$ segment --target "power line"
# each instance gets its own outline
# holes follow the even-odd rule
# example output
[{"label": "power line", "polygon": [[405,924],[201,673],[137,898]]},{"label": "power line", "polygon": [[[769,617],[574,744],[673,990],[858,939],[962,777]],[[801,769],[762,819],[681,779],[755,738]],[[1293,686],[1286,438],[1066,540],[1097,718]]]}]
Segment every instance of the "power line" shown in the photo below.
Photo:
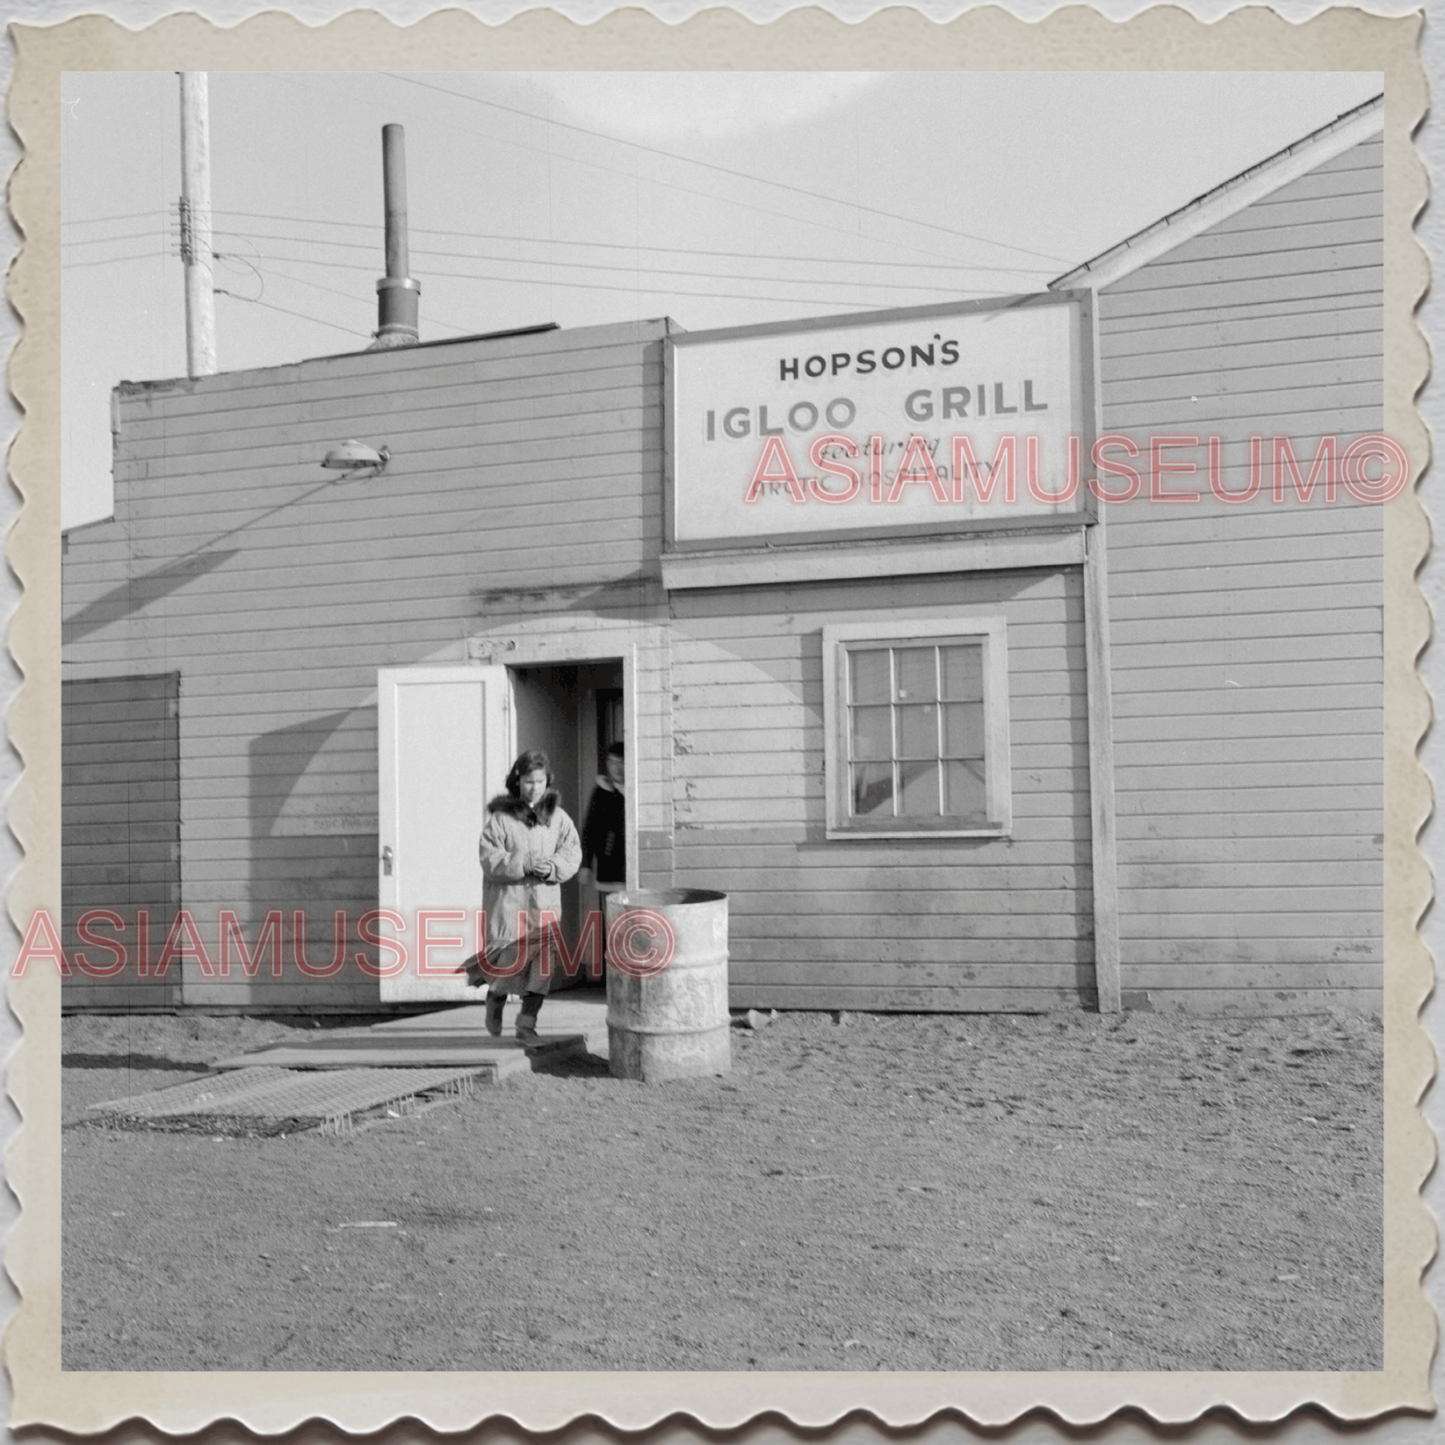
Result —
[{"label": "power line", "polygon": [[498,102],[456,91],[413,77],[390,72],[381,72],[390,78],[499,110],[562,129],[755,183],[769,186],[813,199],[850,207],[860,212],[907,224],[920,226],[949,235],[1026,254],[1055,263],[1068,264],[1063,258],[911,217],[905,217],[855,201],[847,200],[707,162],[639,142],[629,141],[581,126],[542,116]]},{"label": "power line", "polygon": [[[699,291],[678,288],[669,284],[645,284],[640,280],[630,285],[612,285],[599,281],[569,281],[547,276],[522,277],[453,270],[432,270],[436,278],[504,284],[555,285],[573,289],[592,289],[704,299],[741,299],[791,304],[803,299],[796,296],[748,296],[736,291]],[[777,284],[813,288],[836,286],[867,289],[943,294],[953,297],[981,296],[989,293],[978,288],[944,288],[927,281],[911,284],[781,276],[734,276],[662,267],[644,273],[649,277],[662,275],[735,282],[743,286]],[[610,263],[492,257],[492,263],[620,273],[640,272],[642,268]],[[368,264],[289,255],[263,254],[262,261],[369,272],[376,268]],[[137,255],[63,262],[63,270],[152,259],[166,259],[175,253],[151,251]],[[413,256],[435,255],[455,259],[485,259],[463,252],[433,252],[414,249]],[[292,276],[294,280],[342,295],[352,294]],[[287,238],[308,245],[351,245],[355,244]],[[834,304],[851,308],[864,307],[869,303],[840,299]],[[225,260],[229,253],[215,250],[216,259]]]},{"label": "power line", "polygon": [[[615,291],[657,296],[778,302],[785,304],[823,304],[822,298],[807,300],[794,296],[761,296],[743,295],[736,291],[699,291],[647,284],[615,285],[602,282],[570,281],[546,277],[528,278],[459,271],[433,271],[429,274],[436,279],[451,279],[512,285],[556,286],[571,289]],[[306,258],[290,256],[262,257],[267,262],[279,261],[291,264],[318,264]],[[814,281],[773,278],[785,284],[816,287],[829,285],[828,280]],[[360,263],[338,262],[329,264],[335,269],[347,269],[366,272],[372,269]],[[853,308],[867,309],[871,303],[855,300],[839,300],[826,303]],[[975,290],[949,292],[951,296],[982,296],[990,293]],[[743,284],[753,284],[747,277],[718,277],[720,281],[735,280]],[[931,291],[937,289],[921,284],[916,290]]]},{"label": "power line", "polygon": [[[631,271],[641,269],[640,265],[611,261],[572,260],[540,256],[514,257],[412,246],[412,258],[460,259],[485,263],[560,267],[574,270]],[[652,265],[651,273],[723,280],[727,279],[900,290],[945,290],[935,282],[899,283],[882,281],[782,276],[732,276],[711,271],[695,271],[680,267]],[[219,232],[218,237],[230,235],[253,242],[285,242],[299,245],[369,251],[373,249],[368,243],[309,238],[304,236]],[[733,259],[814,265],[813,258],[770,255],[757,256],[744,252],[703,252],[682,254],[714,255]],[[635,247],[622,243],[590,243],[622,251],[642,250],[667,254],[675,249],[663,247]],[[316,259],[311,264],[367,270],[376,269],[364,263]],[[1000,268],[979,268],[1014,274],[1033,268]],[[877,263],[891,268],[912,269],[909,263]],[[977,288],[962,288],[956,294],[981,295]],[[946,270],[955,268],[927,266],[921,270]],[[284,257],[298,262],[301,257]],[[835,264],[850,264],[841,260]]]},{"label": "power line", "polygon": [[62,269],[77,269],[103,265],[122,264],[135,261],[152,259],[161,260],[171,259],[176,253],[168,252],[151,251],[132,256],[109,257],[78,261],[62,261]]},{"label": "power line", "polygon": [[[646,268],[615,263],[551,261],[540,258],[471,257],[461,253],[429,253],[413,248],[411,255],[413,263],[429,254],[441,254],[486,263],[533,267],[539,273],[552,268],[617,275],[637,275],[656,278],[677,276],[692,279],[753,284],[776,284],[821,287],[826,286],[876,291],[913,292],[921,291],[952,296],[970,296],[982,294],[977,288],[944,287],[932,281],[920,281],[916,283],[857,281],[835,278],[815,278],[780,275],[737,274],[664,267]],[[375,268],[355,263],[304,262],[298,257],[285,256],[276,258],[302,264],[335,264],[340,268],[370,271]],[[432,269],[422,275],[457,277],[472,273]],[[649,288],[660,292],[673,290],[671,281]],[[509,279],[527,281],[526,277],[491,277],[498,280]]]},{"label": "power line", "polygon": [[[863,237],[854,229],[807,217],[719,194],[715,189],[703,190],[655,177],[640,178],[635,170],[626,170],[600,162],[556,155],[552,150],[504,137],[493,137],[494,142],[548,156],[549,167],[554,160],[563,160],[582,168],[621,176],[635,184],[650,184],[685,195],[699,197],[710,202],[734,207],[785,220],[793,224],[809,226],[847,236],[854,240],[864,240],[871,244],[886,245],[897,251],[911,251],[944,259],[951,259],[912,243],[875,237]],[[990,241],[986,238],[976,238],[984,243],[1035,255],[1054,262],[1049,269],[1056,273],[1057,265],[1072,266],[1074,261],[1061,261],[1044,253],[1028,252],[1026,248],[1013,246],[1009,243]],[[447,94],[474,101],[479,104],[496,104],[502,109],[508,109],[498,103],[484,101],[477,97],[449,91],[441,87],[431,87]],[[577,127],[570,127],[622,145],[633,144]],[[542,123],[565,124],[561,122],[546,122],[528,112],[516,112]],[[440,122],[468,135],[475,135],[452,122]],[[854,203],[827,196],[822,199],[846,206]],[[949,231],[943,227],[934,227],[950,235],[966,237],[967,233]],[[290,76],[280,74],[276,78],[286,83],[295,83]],[[758,177],[750,177],[764,184],[781,185]],[[402,80],[408,79],[393,73],[378,72]],[[690,158],[678,156],[678,160],[690,163]],[[887,216],[891,214],[880,210],[878,215]],[[906,218],[893,217],[901,222]],[[933,223],[919,222],[920,226]],[[701,165],[705,162],[694,162]]]},{"label": "power line", "polygon": [[370,337],[371,333],[357,331],[353,328],[343,326],[261,299],[236,296],[232,293],[223,291],[218,293],[247,304],[257,305],[344,332],[353,336]]},{"label": "power line", "polygon": [[[645,274],[659,276],[680,276],[694,279],[731,280],[760,284],[769,283],[843,287],[901,291],[933,291],[959,295],[982,294],[975,288],[944,287],[933,281],[910,283],[750,274],[746,275],[690,270],[676,267],[652,266]],[[484,263],[631,274],[645,268],[618,262],[592,261],[574,261],[528,256],[521,257],[481,256],[469,252],[435,251],[413,247],[410,253],[414,262],[419,258],[432,257],[469,260]],[[274,258],[295,263],[367,271],[376,269],[366,263],[323,260],[286,255]],[[246,237],[251,241],[283,239],[309,245],[354,245],[354,243],[311,242],[301,238]],[[432,275],[455,275],[460,273],[432,270]],[[219,249],[214,253],[219,257],[227,254]]]},{"label": "power line", "polygon": [[93,246],[99,244],[118,244],[140,239],[153,239],[156,234],[156,227],[139,233],[134,232],[116,236],[107,236],[87,238],[77,238],[64,241],[63,245],[67,248],[82,246]]},{"label": "power line", "polygon": [[156,207],[148,210],[105,217],[75,218],[61,221],[63,226],[99,224],[142,219],[153,216],[159,213]]},{"label": "power line", "polygon": [[[362,332],[266,301],[236,296],[228,292],[220,293],[247,304],[257,305],[342,331],[349,335],[370,337],[371,332]],[[798,297],[741,297],[731,293],[701,292],[673,292],[674,295],[717,299],[777,301],[798,304]],[[655,294],[649,288],[610,286],[587,287],[585,283],[551,282],[543,280],[535,283],[516,283],[525,284],[570,286],[592,289],[623,291],[635,294]],[[867,303],[852,301],[831,301],[827,304],[867,310]],[[506,280],[507,278],[478,278],[462,277],[461,279]],[[462,335],[468,334],[464,329],[448,327]],[[805,302],[801,304],[820,304],[816,302]]]},{"label": "power line", "polygon": [[[519,244],[639,251],[655,254],[678,254],[690,256],[790,262],[824,265],[863,266],[908,269],[983,271],[1010,274],[1031,273],[1057,275],[1056,267],[1004,266],[952,261],[925,262],[873,260],[867,258],[829,257],[719,250],[681,246],[662,246],[632,243],[461,231],[457,228],[432,228],[410,227],[410,235],[467,236],[477,240]],[[368,222],[314,221],[299,217],[288,217],[246,212],[216,210],[213,214],[290,224],[349,227],[377,231],[375,224]],[[289,236],[284,238],[314,244],[343,246],[380,250],[380,243]],[[424,254],[439,255],[470,254],[427,250]],[[258,235],[257,239],[278,239]]]},{"label": "power line", "polygon": [[[508,244],[612,250],[815,265],[998,273],[1007,275],[1054,274],[1054,267],[1002,266],[944,260],[937,262],[912,262],[748,252],[530,236],[509,236],[496,233],[471,233],[479,240]],[[285,240],[299,244],[371,251],[380,249],[379,243],[292,234],[235,233],[236,238],[257,241]],[[336,221],[217,209],[214,214],[293,225],[340,227],[375,231],[374,223]],[[115,236],[76,238],[63,243],[68,251],[71,247],[152,239],[154,230]],[[414,248],[414,254],[425,257],[509,261],[535,258],[479,257],[474,252],[421,248]],[[456,228],[413,228],[412,235],[452,236],[460,234]],[[675,275],[702,275],[677,268],[657,268]],[[549,259],[544,264],[578,266],[587,264]],[[871,283],[835,279],[834,284],[857,286]],[[959,294],[987,294],[976,289]],[[787,281],[795,278],[767,278]],[[909,286],[900,289],[927,289]]]},{"label": "power line", "polygon": [[[653,265],[649,274],[695,278],[819,286],[825,285],[898,291],[938,291],[956,295],[982,295],[978,288],[945,288],[930,280],[913,283],[768,275],[730,276],[678,267]],[[601,261],[576,261],[547,257],[480,256],[473,252],[413,247],[413,257],[487,261],[504,264],[562,267],[573,270],[634,271],[641,267]],[[300,245],[365,250],[374,249],[367,243],[289,235],[234,234],[235,239],[253,242],[284,241]],[[785,263],[817,264],[814,258],[770,255],[756,257],[745,252],[682,252],[686,255],[712,255],[728,259],[777,261]],[[139,239],[154,239],[151,232],[108,238],[96,238],[65,243],[68,247],[110,241],[120,244]],[[625,243],[576,243],[624,251],[646,250],[651,253],[673,253],[675,248],[630,246]],[[277,257],[299,263],[370,270],[375,267],[325,260]],[[925,266],[925,270],[988,270],[1016,274],[1033,268],[953,267]],[[128,260],[140,258],[104,258],[90,262],[66,262],[66,266],[104,264],[106,259]],[[897,269],[911,269],[911,263],[865,263]],[[517,244],[574,244],[569,242],[550,243],[517,238]],[[225,259],[229,253],[218,247],[212,249],[216,259]],[[831,264],[852,264],[841,259]],[[222,241],[228,233],[217,233]]]},{"label": "power line", "polygon": [[[661,252],[683,252],[697,256],[708,255],[726,257],[748,257],[750,253],[709,250],[698,248],[649,246],[638,245],[629,247],[627,243],[614,243],[580,240],[565,240],[553,237],[504,236],[496,233],[470,233],[481,239],[495,241],[514,241],[527,244],[543,244],[623,248]],[[318,221],[310,218],[285,216],[215,208],[212,214],[307,225],[321,225],[354,229],[375,230],[374,222],[350,222],[338,220]],[[99,217],[73,218],[62,222],[63,227],[108,224],[124,221],[149,219],[164,215],[170,218],[170,207],[163,212],[157,209]],[[838,264],[904,267],[928,264],[922,263],[874,260],[863,258],[800,257],[769,255],[768,259],[811,261],[820,264]],[[939,263],[948,268],[980,271],[1052,273],[1055,269],[1054,263],[1047,267],[1010,266],[995,266],[982,263],[965,262],[948,260]],[[942,227],[934,227],[949,234],[961,236],[1048,259],[1047,253],[1039,253],[1001,242],[991,242],[986,238],[970,237],[968,233],[954,232]],[[144,232],[123,236],[77,238],[66,245],[93,244],[109,240],[119,241],[143,237]],[[411,227],[412,235],[458,235],[457,228],[433,228]],[[763,183],[793,190],[800,189],[757,177],[750,177]],[[509,108],[493,102],[470,96],[480,104],[493,105],[505,110]],[[877,244],[894,244],[874,237],[859,238]],[[822,197],[841,205],[856,204],[834,198]],[[584,133],[596,135],[602,139],[613,139],[599,133],[584,130]],[[559,120],[544,123],[567,126]],[[517,113],[541,120],[527,112],[519,111]],[[791,219],[802,219],[804,224],[821,224],[801,218]],[[447,91],[445,93],[464,98],[460,93]],[[614,143],[626,145],[635,143],[618,140]],[[692,161],[696,165],[706,166],[711,163]],[[798,193],[811,196],[817,193],[801,191]],[[688,160],[688,158],[674,155],[675,159]],[[673,155],[668,152],[658,151],[662,155]],[[880,216],[892,214],[879,211]],[[1058,264],[1071,264],[1060,260]],[[655,182],[666,186],[670,183]],[[931,226],[933,223],[918,222]],[[745,173],[727,172],[740,175]],[[573,129],[584,128],[566,126]]]},{"label": "power line", "polygon": [[[280,280],[309,287],[321,291],[346,298],[357,303],[370,306],[372,299],[356,292],[329,286],[281,271],[275,271],[274,258],[265,258],[272,267],[273,272]],[[462,335],[472,334],[469,329],[433,319],[428,324]]]}]

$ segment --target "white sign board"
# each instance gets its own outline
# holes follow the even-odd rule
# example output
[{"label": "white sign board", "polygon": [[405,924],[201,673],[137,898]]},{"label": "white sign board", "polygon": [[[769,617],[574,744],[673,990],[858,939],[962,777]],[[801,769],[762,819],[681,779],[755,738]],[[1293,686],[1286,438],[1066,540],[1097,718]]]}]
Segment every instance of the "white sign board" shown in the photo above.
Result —
[{"label": "white sign board", "polygon": [[1047,295],[973,306],[871,314],[866,318],[677,335],[670,339],[672,544],[739,543],[873,530],[930,531],[1078,514],[1085,506],[1091,406],[1085,395],[1089,348],[1080,297]]}]

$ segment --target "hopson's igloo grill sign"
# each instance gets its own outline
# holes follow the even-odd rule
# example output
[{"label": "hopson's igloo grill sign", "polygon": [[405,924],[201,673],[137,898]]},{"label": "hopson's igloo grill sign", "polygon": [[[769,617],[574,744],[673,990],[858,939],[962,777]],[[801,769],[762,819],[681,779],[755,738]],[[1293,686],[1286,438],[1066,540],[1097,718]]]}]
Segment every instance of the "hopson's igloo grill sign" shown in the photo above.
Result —
[{"label": "hopson's igloo grill sign", "polygon": [[1086,297],[1071,293],[675,336],[668,338],[669,386],[670,542],[675,545],[732,543],[895,529],[907,531],[1041,520],[1085,512],[1090,494],[1081,481],[1092,443],[1091,348]]}]

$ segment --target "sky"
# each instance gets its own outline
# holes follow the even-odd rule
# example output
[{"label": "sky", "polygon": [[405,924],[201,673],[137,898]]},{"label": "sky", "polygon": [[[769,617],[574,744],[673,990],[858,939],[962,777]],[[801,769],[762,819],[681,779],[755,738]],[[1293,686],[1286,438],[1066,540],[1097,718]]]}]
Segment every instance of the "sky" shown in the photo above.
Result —
[{"label": "sky", "polygon": [[[212,73],[209,80],[218,370],[240,370],[365,348],[376,325],[375,281],[384,273],[381,126],[405,126],[411,274],[420,284],[420,338],[434,340],[550,322],[569,327],[667,315],[690,331],[1031,291],[1380,92],[1377,73],[687,73],[451,73],[437,74]],[[77,526],[111,514],[109,395],[116,383],[185,375],[184,270],[179,257],[179,78],[173,73],[69,73],[62,84],[62,525]]]}]

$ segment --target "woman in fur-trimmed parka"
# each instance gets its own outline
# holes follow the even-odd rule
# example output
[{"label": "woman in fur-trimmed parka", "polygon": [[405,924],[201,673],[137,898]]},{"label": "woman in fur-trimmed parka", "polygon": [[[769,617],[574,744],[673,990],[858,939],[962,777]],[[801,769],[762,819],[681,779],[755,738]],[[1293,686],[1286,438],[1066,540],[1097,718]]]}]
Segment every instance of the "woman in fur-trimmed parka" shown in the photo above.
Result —
[{"label": "woman in fur-trimmed parka", "polygon": [[[500,1035],[506,996],[521,993],[523,1007],[515,1025],[518,1039],[535,1043],[538,1013],[552,979],[541,971],[543,944],[540,914],[561,918],[561,884],[576,874],[581,862],[581,845],[575,825],[560,805],[546,753],[528,750],[519,756],[506,777],[506,793],[490,801],[479,848],[483,876],[487,934],[485,951],[477,970],[489,983],[485,1022],[491,1035]],[[552,949],[553,969],[560,955]]]}]

